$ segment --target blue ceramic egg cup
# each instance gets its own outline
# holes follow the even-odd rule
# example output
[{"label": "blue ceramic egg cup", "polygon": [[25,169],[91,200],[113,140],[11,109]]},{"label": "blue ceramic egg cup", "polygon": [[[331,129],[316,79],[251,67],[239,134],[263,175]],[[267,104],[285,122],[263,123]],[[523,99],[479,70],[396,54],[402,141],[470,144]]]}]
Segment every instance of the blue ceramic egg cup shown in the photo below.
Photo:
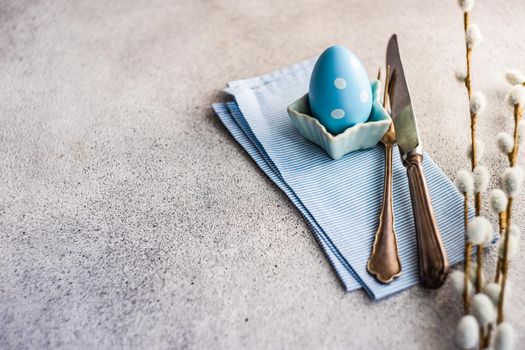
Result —
[{"label": "blue ceramic egg cup", "polygon": [[385,110],[380,102],[379,97],[381,90],[380,81],[376,80],[371,82],[373,100],[371,113],[367,121],[348,128],[340,134],[334,135],[328,132],[324,126],[315,118],[310,115],[311,113],[307,94],[297,100],[290,105],[287,110],[293,124],[306,139],[318,145],[326,151],[331,158],[338,159],[353,151],[365,149],[374,147],[378,143],[389,127],[391,122],[391,118]]}]

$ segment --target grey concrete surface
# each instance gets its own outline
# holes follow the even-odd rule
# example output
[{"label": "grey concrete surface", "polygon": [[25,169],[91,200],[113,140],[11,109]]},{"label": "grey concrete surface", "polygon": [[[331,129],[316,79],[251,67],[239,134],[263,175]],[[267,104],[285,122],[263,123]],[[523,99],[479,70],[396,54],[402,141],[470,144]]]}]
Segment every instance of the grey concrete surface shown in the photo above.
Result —
[{"label": "grey concrete surface", "polygon": [[[227,133],[210,109],[210,103],[226,99],[220,92],[226,81],[258,75],[315,55],[331,44],[342,43],[356,51],[372,76],[383,61],[388,36],[398,33],[426,148],[451,178],[461,166],[466,168],[467,106],[464,88],[455,82],[452,71],[463,63],[462,16],[454,1],[151,1],[5,1],[0,2],[0,323],[0,349],[238,349],[451,349],[453,329],[461,313],[461,305],[448,286],[435,291],[415,288],[379,302],[371,302],[363,292],[345,294],[300,215]],[[496,133],[511,126],[511,118],[502,101],[507,87],[501,75],[509,65],[525,70],[525,40],[522,34],[525,3],[517,1],[481,1],[472,16],[485,34],[485,42],[474,54],[474,85],[487,95],[488,108],[479,122],[479,132],[487,147],[484,163],[493,171],[491,187],[498,186],[498,175],[506,164],[493,145]],[[523,250],[511,268],[512,282],[508,318],[515,323],[521,344],[523,340],[525,311]],[[516,223],[524,225],[524,206],[521,200],[516,208]],[[492,267],[493,251],[486,256]]]}]

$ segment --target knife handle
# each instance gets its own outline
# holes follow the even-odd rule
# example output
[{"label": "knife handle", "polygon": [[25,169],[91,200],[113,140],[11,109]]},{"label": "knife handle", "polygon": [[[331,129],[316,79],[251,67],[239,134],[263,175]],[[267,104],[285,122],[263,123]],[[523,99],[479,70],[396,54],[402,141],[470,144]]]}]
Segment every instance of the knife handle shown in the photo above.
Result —
[{"label": "knife handle", "polygon": [[424,287],[431,288],[439,288],[445,281],[449,271],[449,267],[448,260],[435,218],[423,171],[422,164],[423,156],[420,154],[411,154],[405,160],[405,164],[407,171],[416,231],[419,253],[419,268],[420,282]]}]

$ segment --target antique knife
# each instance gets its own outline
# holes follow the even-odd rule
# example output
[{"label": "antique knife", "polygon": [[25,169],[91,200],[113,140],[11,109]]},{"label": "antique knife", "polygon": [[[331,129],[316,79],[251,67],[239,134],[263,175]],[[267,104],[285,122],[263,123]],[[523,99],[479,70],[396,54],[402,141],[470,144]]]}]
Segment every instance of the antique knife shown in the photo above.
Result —
[{"label": "antique knife", "polygon": [[420,283],[424,286],[430,288],[438,288],[445,282],[449,269],[448,259],[444,247],[435,218],[422,167],[423,155],[414,112],[410,97],[409,92],[402,65],[395,33],[390,39],[387,49],[387,65],[391,67],[388,87],[392,118],[393,118],[397,142],[402,161],[407,170],[413,212],[419,252],[419,269]]}]

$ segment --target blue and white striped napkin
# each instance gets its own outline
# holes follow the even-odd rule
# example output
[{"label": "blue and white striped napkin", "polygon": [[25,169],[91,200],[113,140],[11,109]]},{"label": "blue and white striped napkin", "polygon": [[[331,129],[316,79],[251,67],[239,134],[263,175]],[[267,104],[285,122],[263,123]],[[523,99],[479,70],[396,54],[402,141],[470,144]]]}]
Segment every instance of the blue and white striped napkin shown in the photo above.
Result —
[{"label": "blue and white striped napkin", "polygon": [[[347,291],[351,291],[363,287],[372,298],[379,299],[400,291],[418,283],[418,262],[417,245],[406,173],[396,149],[394,153],[393,176],[393,187],[395,222],[403,274],[390,285],[379,284],[367,271],[366,267],[377,227],[383,188],[384,160],[384,148],[379,145],[373,149],[351,153],[336,161],[332,160],[321,148],[303,138],[291,123],[286,110],[287,106],[307,92],[309,79],[315,60],[313,59],[255,78],[230,82],[225,90],[235,98],[235,102],[213,104],[214,109],[223,123],[264,172],[283,190],[305,218]],[[463,199],[451,182],[427,155],[423,164],[437,220],[451,264],[461,261],[463,257],[464,230],[463,225]]]}]

